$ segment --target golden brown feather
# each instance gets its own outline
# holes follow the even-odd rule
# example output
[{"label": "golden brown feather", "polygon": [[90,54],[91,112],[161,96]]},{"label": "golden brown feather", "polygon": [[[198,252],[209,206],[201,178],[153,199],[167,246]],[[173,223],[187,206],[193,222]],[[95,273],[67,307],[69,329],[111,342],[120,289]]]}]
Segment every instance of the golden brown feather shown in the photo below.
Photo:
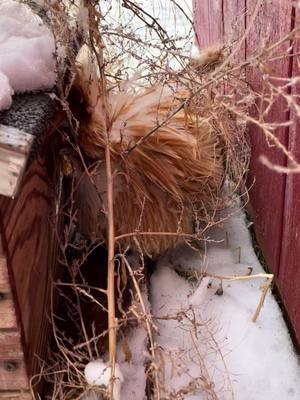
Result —
[{"label": "golden brown feather", "polygon": [[[107,127],[114,169],[117,173],[117,177],[114,181],[114,198],[115,232],[119,235],[138,231],[143,232],[177,232],[192,233],[192,222],[196,215],[200,220],[213,207],[224,177],[223,158],[217,130],[209,124],[204,111],[202,115],[195,115],[191,107],[183,108],[146,140],[141,143],[126,156],[128,150],[155,127],[164,121],[189,94],[186,90],[178,89],[176,93],[167,86],[160,86],[135,90],[128,87],[117,92],[110,91],[107,98],[108,108],[103,111],[103,101],[99,92],[95,69],[91,70],[91,62],[84,63],[82,59],[75,84],[82,92],[89,109],[89,117],[87,121],[81,121],[79,136],[82,149],[92,159],[99,162],[93,178],[97,188],[91,183],[87,185],[85,177],[80,196],[83,207],[90,211],[91,205],[83,205],[92,198],[93,207],[97,208],[99,235],[106,238],[106,223],[105,219],[106,195],[105,162],[102,156],[106,141],[105,125]],[[157,255],[184,239],[179,236],[165,236],[137,236],[138,243],[131,238],[124,239],[121,244],[122,248],[129,246],[135,249],[139,247],[146,255]],[[79,220],[79,228],[84,232],[88,231],[89,218],[95,218],[95,213],[81,213]],[[93,195],[86,194],[88,185]]]}]

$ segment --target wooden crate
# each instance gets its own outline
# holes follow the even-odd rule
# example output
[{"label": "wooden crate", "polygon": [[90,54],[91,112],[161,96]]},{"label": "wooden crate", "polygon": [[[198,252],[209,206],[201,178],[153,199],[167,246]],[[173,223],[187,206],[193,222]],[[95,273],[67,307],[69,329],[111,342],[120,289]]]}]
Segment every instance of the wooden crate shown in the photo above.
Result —
[{"label": "wooden crate", "polygon": [[[55,233],[56,189],[54,163],[50,146],[46,145],[50,124],[42,124],[38,131],[27,136],[28,132],[12,129],[11,125],[27,125],[18,119],[14,120],[18,111],[14,107],[12,123],[7,115],[0,116],[0,161],[3,177],[0,183],[0,227],[1,237],[0,260],[0,399],[21,399],[28,400],[33,398],[30,389],[30,379],[39,373],[44,361],[51,336],[50,313],[51,283],[56,264],[57,244]],[[32,127],[32,132],[40,121],[36,116]],[[51,124],[53,114],[49,113],[46,117]],[[24,118],[28,118],[21,105],[20,109]],[[14,140],[8,140],[9,135],[14,135]],[[38,377],[31,382],[39,382]],[[20,143],[25,134],[26,140]],[[39,146],[32,152],[33,146]],[[12,124],[5,125],[8,120]]]}]

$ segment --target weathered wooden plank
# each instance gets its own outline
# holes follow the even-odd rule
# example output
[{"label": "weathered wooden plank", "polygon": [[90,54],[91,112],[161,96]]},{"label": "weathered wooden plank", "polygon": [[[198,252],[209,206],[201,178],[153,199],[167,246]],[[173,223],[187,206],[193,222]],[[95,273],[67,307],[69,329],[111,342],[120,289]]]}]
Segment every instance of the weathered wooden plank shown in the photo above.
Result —
[{"label": "weathered wooden plank", "polygon": [[[216,0],[210,1],[194,0],[193,5],[195,30],[197,41],[200,48],[205,48],[217,44],[228,43],[232,43],[236,44],[244,35],[246,19],[245,14],[245,0]],[[235,60],[244,60],[245,54],[245,44],[243,41],[235,57]]]},{"label": "weathered wooden plank", "polygon": [[20,334],[17,330],[13,331],[9,330],[0,330],[0,399],[1,397],[1,390],[27,389],[29,388],[28,381],[24,359],[23,350],[21,344],[21,339]]},{"label": "weathered wooden plank", "polygon": [[0,389],[4,391],[5,390],[28,390],[29,388],[28,383],[28,379],[25,366],[24,361],[20,360],[21,361],[9,360],[0,361]]},{"label": "weathered wooden plank", "polygon": [[[250,127],[250,135],[252,154],[248,183],[249,187],[256,181],[250,192],[250,197],[253,213],[252,218],[255,224],[257,236],[272,272],[278,276],[283,219],[282,219],[285,190],[285,176],[272,171],[262,165],[259,158],[263,153],[273,162],[285,166],[286,159],[282,152],[273,147],[269,147],[263,133],[256,127]],[[247,57],[261,49],[269,43],[273,43],[277,41],[290,31],[292,8],[292,3],[285,0],[278,0],[275,7],[271,0],[262,2],[258,16],[251,29],[247,41]],[[266,118],[267,121],[278,122],[285,122],[288,118],[287,106],[282,99],[275,103]],[[283,58],[269,65],[270,71],[274,76],[285,77],[289,76],[289,62],[287,58]],[[248,80],[256,91],[262,91],[262,80],[257,68],[248,71]],[[284,145],[288,144],[287,138],[288,132],[287,128],[276,129],[275,135]],[[250,0],[246,2],[248,7],[247,24],[249,24],[256,4],[256,0]],[[288,43],[284,43],[277,51],[282,54],[287,51]]]},{"label": "weathered wooden plank", "polygon": [[0,391],[0,399],[9,400],[33,400],[33,399],[29,391]]},{"label": "weathered wooden plank", "polygon": [[49,338],[51,332],[49,323],[51,280],[53,273],[53,267],[56,263],[56,242],[54,229],[55,199],[55,185],[52,179],[52,174],[55,175],[55,169],[51,161],[51,156],[48,149],[49,160],[42,155],[32,162],[23,177],[19,192],[14,199],[0,198],[0,212],[2,216],[4,230],[3,239],[5,243],[4,248],[6,248],[9,271],[12,275],[17,302],[17,311],[20,316],[24,336],[25,354],[28,370],[31,376],[40,370],[40,360],[45,359]]},{"label": "weathered wooden plank", "polygon": [[222,0],[194,0],[193,4],[194,22],[194,26],[197,40],[199,48],[202,49],[208,47],[212,45],[218,44],[223,42],[224,29],[223,22],[222,4]]},{"label": "weathered wooden plank", "polygon": [[18,129],[0,124],[0,194],[7,196],[14,196],[16,193],[18,185],[25,167],[30,148],[33,142],[33,136]]},{"label": "weathered wooden plank", "polygon": [[16,319],[15,308],[13,300],[11,298],[7,298],[6,295],[2,295],[0,299],[0,329],[17,329],[17,323]]},{"label": "weathered wooden plank", "polygon": [[[300,276],[299,260],[300,256],[300,174],[289,174],[286,179],[286,190],[283,221],[283,233],[281,245],[281,256],[278,281],[283,301],[286,307],[291,321],[295,330],[298,341],[300,344],[300,292],[299,288]],[[300,121],[298,121],[292,110],[291,119],[296,122],[290,127],[289,138],[289,149],[295,157],[298,162],[300,162]],[[294,59],[292,75],[299,77],[300,73],[300,69],[298,64],[298,60]],[[292,89],[292,95],[298,95],[300,90],[300,84]],[[293,53],[300,52],[300,44],[299,41]],[[300,105],[299,99],[297,100],[298,106]]]},{"label": "weathered wooden plank", "polygon": [[29,391],[0,391],[0,399],[9,400],[33,400],[33,399]]},{"label": "weathered wooden plank", "polygon": [[23,361],[24,357],[21,342],[21,336],[18,330],[13,331],[9,330],[0,330],[0,362],[10,360]]},{"label": "weathered wooden plank", "polygon": [[[233,49],[239,42],[243,37],[245,32],[246,22],[246,0],[223,0],[222,3],[223,29],[223,42],[233,44]],[[237,62],[245,60],[245,39],[241,44],[233,59]]]},{"label": "weathered wooden plank", "polygon": [[[6,259],[3,255],[2,257],[0,252],[0,297],[1,295],[1,294],[5,294],[10,293],[10,287],[8,273],[7,268]],[[1,253],[1,248],[0,251]]]}]

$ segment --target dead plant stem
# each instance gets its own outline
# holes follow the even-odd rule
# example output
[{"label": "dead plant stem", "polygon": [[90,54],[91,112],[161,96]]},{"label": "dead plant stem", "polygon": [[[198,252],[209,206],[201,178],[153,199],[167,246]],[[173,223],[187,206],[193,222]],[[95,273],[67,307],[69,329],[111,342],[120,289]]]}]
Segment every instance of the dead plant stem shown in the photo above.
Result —
[{"label": "dead plant stem", "polygon": [[[106,162],[107,186],[108,210],[107,209],[108,229],[108,268],[107,287],[108,309],[108,318],[109,340],[109,361],[111,366],[112,376],[115,367],[116,355],[116,330],[115,305],[114,271],[114,250],[115,246],[114,225],[113,202],[113,179],[111,167],[111,161],[109,141],[107,138],[107,142],[105,150]],[[113,388],[113,378],[110,387],[110,398],[112,398]]]},{"label": "dead plant stem", "polygon": [[265,284],[260,287],[261,291],[262,291],[261,295],[260,300],[255,311],[255,312],[251,318],[252,322],[256,322],[263,305],[267,292],[271,285],[273,280],[274,276],[273,274],[263,273],[252,275],[230,276],[232,275],[220,275],[210,274],[206,272],[201,272],[193,270],[186,271],[182,271],[178,270],[177,272],[186,276],[188,275],[191,277],[203,278],[207,277],[217,279],[221,281],[225,280],[232,281],[250,280],[257,279],[261,279],[266,278],[267,280]]}]

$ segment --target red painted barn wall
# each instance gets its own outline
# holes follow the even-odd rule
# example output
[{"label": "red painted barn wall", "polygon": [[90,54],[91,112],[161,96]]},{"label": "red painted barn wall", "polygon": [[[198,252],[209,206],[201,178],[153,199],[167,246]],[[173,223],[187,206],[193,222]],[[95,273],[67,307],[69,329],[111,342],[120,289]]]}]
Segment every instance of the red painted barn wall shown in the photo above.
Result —
[{"label": "red painted barn wall", "polygon": [[[261,131],[254,127],[250,128],[250,137],[252,148],[252,157],[250,166],[249,185],[255,180],[255,184],[250,193],[252,205],[255,211],[252,216],[257,228],[257,234],[267,260],[273,273],[278,277],[280,265],[282,230],[283,232],[283,217],[286,177],[263,166],[259,159],[261,154],[266,155],[273,163],[286,166],[286,158],[280,150],[269,147]],[[267,37],[267,45],[276,42],[290,31],[291,25],[292,2],[288,0],[279,0],[275,1],[267,0],[260,9],[254,24],[247,37],[246,44],[247,58],[264,46]],[[289,118],[287,107],[284,101],[280,100],[275,103],[269,113],[266,120],[272,122],[286,122]],[[285,77],[290,75],[289,59],[285,58],[272,63],[271,72],[274,76]],[[248,78],[254,89],[262,91],[262,82],[256,68],[254,72],[249,71]],[[289,132],[288,128],[281,128],[274,132],[279,140],[287,147]],[[247,1],[248,12],[246,25],[250,24],[250,20],[257,0]],[[288,51],[289,44],[285,43],[279,50],[280,54]]]},{"label": "red painted barn wall", "polygon": [[[266,155],[272,162],[286,167],[286,157],[279,151],[273,147],[268,146],[262,133],[253,125],[250,129],[250,137],[252,152],[248,185],[255,181],[254,185],[250,192],[250,209],[259,241],[270,268],[275,275],[280,292],[300,343],[300,287],[300,244],[297,243],[300,235],[300,176],[279,174],[263,166],[259,158],[261,154]],[[294,23],[294,13],[291,0],[265,0],[261,2],[255,22],[252,26],[251,21],[258,0],[194,0],[194,17],[196,34],[200,48],[223,42],[232,39],[242,38],[246,29],[251,26],[248,34],[238,53],[238,59],[242,60],[254,53],[263,46],[267,38],[269,43],[275,42],[289,32]],[[287,127],[275,130],[276,135],[282,143],[292,151],[300,162],[300,124],[297,126]],[[299,75],[298,65],[287,58],[272,63],[272,68],[270,72],[277,76],[287,77]],[[280,100],[272,108],[267,117],[268,121],[284,122],[290,118],[288,109],[284,101]],[[262,84],[258,71],[248,71],[248,80],[256,90],[261,90]],[[289,51],[286,42],[280,49],[280,53]]]},{"label": "red painted barn wall", "polygon": [[[297,330],[298,340],[300,336],[300,255],[300,174],[289,174],[286,179],[286,191],[283,218],[284,222],[283,228],[282,247],[278,282],[283,299],[289,311],[290,318]],[[298,119],[298,123],[294,125],[290,128],[289,141],[289,149],[292,153],[298,162],[300,162],[300,123]],[[300,69],[296,59],[293,64],[293,68],[292,72],[293,76],[300,76]],[[293,89],[293,92],[300,93],[300,83],[298,87]],[[295,53],[300,51],[300,43],[298,43]],[[300,106],[300,99],[297,104]]]}]

